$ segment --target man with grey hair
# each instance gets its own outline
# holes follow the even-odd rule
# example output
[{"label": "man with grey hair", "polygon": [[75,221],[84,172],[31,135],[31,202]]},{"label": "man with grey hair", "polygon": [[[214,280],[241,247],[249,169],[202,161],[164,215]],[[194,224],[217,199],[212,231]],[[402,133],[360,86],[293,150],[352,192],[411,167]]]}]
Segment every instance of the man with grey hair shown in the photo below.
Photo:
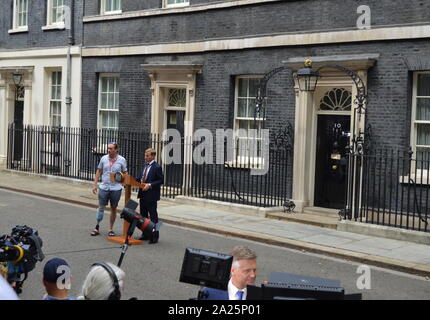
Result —
[{"label": "man with grey hair", "polygon": [[230,278],[227,291],[209,288],[205,288],[203,291],[203,300],[246,300],[247,292],[247,285],[254,285],[256,278],[256,270],[257,266],[256,262],[257,256],[253,250],[245,246],[236,246],[230,253],[233,257],[233,262],[231,268]]},{"label": "man with grey hair", "polygon": [[97,262],[91,266],[90,270],[86,277],[82,286],[82,295],[77,297],[77,300],[120,300],[124,286],[125,272],[120,268],[112,263],[104,262]]}]

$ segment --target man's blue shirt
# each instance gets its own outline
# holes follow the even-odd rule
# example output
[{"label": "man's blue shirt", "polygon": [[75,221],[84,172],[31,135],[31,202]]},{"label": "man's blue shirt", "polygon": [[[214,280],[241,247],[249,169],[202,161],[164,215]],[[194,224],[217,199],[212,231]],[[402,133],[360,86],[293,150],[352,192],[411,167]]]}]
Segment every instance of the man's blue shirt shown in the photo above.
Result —
[{"label": "man's blue shirt", "polygon": [[124,157],[117,155],[116,162],[111,162],[108,155],[104,155],[101,159],[99,163],[98,168],[103,170],[102,177],[102,181],[99,186],[100,189],[107,191],[113,191],[122,190],[123,187],[122,184],[110,181],[110,173],[121,172],[127,172],[127,163]]}]

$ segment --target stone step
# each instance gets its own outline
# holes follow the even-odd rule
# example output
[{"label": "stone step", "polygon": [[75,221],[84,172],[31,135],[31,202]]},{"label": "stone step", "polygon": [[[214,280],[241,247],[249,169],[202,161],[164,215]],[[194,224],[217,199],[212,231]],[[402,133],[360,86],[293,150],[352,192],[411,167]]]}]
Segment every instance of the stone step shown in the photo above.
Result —
[{"label": "stone step", "polygon": [[303,209],[303,213],[321,216],[326,217],[334,217],[338,218],[338,215],[339,209],[335,209],[316,207],[306,207]]},{"label": "stone step", "polygon": [[329,216],[325,216],[307,213],[291,213],[275,212],[265,214],[267,218],[293,222],[311,225],[321,227],[333,229],[337,229],[337,225],[339,220],[337,215],[335,216],[331,215]]}]

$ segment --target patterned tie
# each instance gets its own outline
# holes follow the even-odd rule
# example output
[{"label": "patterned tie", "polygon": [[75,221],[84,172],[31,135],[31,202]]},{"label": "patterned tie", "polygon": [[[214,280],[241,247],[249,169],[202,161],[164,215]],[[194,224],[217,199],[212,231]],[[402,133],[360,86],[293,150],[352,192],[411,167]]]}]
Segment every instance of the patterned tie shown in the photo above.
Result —
[{"label": "patterned tie", "polygon": [[238,300],[243,300],[243,297],[244,291],[239,290],[238,292],[237,290],[237,294]]},{"label": "patterned tie", "polygon": [[147,163],[145,164],[145,168],[142,176],[141,183],[144,183],[146,180],[148,171],[150,167],[150,165],[151,164]]}]

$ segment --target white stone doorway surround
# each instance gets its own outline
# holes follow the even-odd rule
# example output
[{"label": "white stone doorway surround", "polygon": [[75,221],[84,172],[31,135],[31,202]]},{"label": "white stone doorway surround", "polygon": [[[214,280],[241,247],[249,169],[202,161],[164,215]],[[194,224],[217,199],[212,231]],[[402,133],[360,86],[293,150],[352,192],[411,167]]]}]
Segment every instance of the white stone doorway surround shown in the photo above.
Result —
[{"label": "white stone doorway surround", "polygon": [[[163,131],[168,128],[168,121],[167,117],[168,111],[179,111],[182,115],[181,122],[183,118],[183,137],[185,142],[191,142],[194,130],[195,102],[196,78],[196,74],[201,72],[202,68],[202,64],[188,63],[187,62],[181,63],[177,63],[143,64],[142,67],[148,72],[151,83],[150,92],[151,90],[151,134],[155,134],[162,138]],[[178,89],[182,91],[185,89],[185,102],[178,106],[170,106],[168,103],[168,97],[169,89]],[[184,163],[191,163],[192,159],[192,151],[189,143],[185,143],[181,158]],[[192,176],[191,170],[185,170],[185,166],[183,166],[183,175],[182,184],[186,185]],[[161,159],[161,155],[157,155],[157,161],[163,164],[163,159]]]},{"label": "white stone doorway surround", "polygon": [[32,89],[33,67],[11,66],[13,67],[0,67],[0,167],[5,167],[6,163],[8,142],[7,140],[8,134],[8,127],[14,120],[15,104],[15,84],[13,83],[12,74],[14,72],[19,72],[22,74],[21,85],[24,89],[23,97],[22,98],[24,102],[23,123],[26,124],[31,124],[31,99],[32,95],[31,91]]},{"label": "white stone doorway surround", "polygon": [[[348,75],[341,71],[329,68],[322,68],[320,71],[321,77],[317,85],[315,92],[300,92],[297,82],[294,87],[296,100],[295,113],[294,148],[293,179],[293,186],[292,199],[296,205],[295,212],[302,212],[307,207],[314,207],[314,202],[316,147],[318,108],[319,102],[323,94],[332,88],[344,88],[351,91],[352,95],[351,122],[351,128],[353,128],[353,111],[356,106],[355,101],[357,90],[353,81]],[[331,65],[338,65],[354,71],[359,75],[367,89],[367,81],[368,69],[374,65],[379,55],[377,54],[358,54],[360,55],[336,56],[324,56],[291,58],[284,62],[295,72],[303,67],[304,60],[308,58],[312,60],[313,64],[312,67],[316,70],[322,66]],[[359,130],[364,131],[365,115],[355,119],[356,134]]]}]

